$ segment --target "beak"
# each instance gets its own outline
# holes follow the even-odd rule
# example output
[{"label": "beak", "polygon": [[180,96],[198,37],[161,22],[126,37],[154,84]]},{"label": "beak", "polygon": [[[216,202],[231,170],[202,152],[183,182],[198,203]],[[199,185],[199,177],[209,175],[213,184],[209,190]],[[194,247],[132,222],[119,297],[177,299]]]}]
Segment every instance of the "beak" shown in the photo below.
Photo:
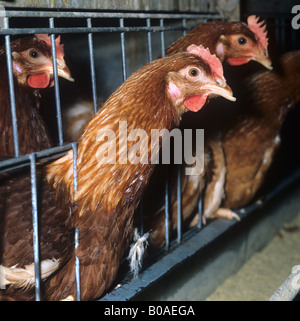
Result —
[{"label": "beak", "polygon": [[268,69],[271,70],[273,69],[271,60],[269,56],[267,55],[261,54],[261,55],[253,57],[253,60],[257,61],[259,63]]},{"label": "beak", "polygon": [[71,77],[71,73],[69,69],[65,63],[64,60],[57,60],[58,77],[59,76],[71,82],[72,82],[76,81]]},{"label": "beak", "polygon": [[[57,60],[57,66],[58,76],[62,77],[71,82],[72,82],[76,81],[71,77],[71,73],[69,69],[65,63],[64,60]],[[49,72],[47,73],[53,74],[53,68],[51,63],[51,66],[47,66],[40,70],[42,71]]]},{"label": "beak", "polygon": [[216,84],[210,83],[205,85],[200,88],[205,91],[209,94],[218,95],[223,97],[231,101],[236,101],[236,99],[233,95],[231,88],[226,84],[225,84],[222,86]]}]

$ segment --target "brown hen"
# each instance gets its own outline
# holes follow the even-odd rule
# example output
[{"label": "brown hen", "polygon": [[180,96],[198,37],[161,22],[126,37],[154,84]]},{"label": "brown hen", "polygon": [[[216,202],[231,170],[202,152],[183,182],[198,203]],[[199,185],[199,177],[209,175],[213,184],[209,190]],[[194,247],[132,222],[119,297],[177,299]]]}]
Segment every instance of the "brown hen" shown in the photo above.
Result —
[{"label": "brown hen", "polygon": [[[188,52],[180,53],[170,57],[153,61],[132,75],[108,100],[88,125],[79,143],[77,164],[78,172],[78,189],[74,192],[73,183],[73,158],[71,152],[48,167],[48,180],[57,191],[57,197],[61,198],[60,189],[66,190],[77,211],[72,218],[74,224],[79,230],[79,245],[75,252],[80,261],[81,287],[81,299],[88,300],[101,296],[114,280],[124,253],[132,237],[133,215],[155,165],[148,162],[144,163],[131,164],[127,156],[120,162],[121,154],[125,150],[130,151],[134,145],[132,141],[126,141],[126,135],[119,136],[119,126],[121,121],[127,121],[127,134],[136,129],[143,129],[148,137],[139,153],[150,159],[158,154],[161,143],[152,146],[148,140],[152,129],[165,129],[170,130],[179,124],[181,116],[187,109],[199,110],[205,103],[208,96],[215,94],[233,100],[232,94],[223,77],[222,64],[203,47],[191,46]],[[52,300],[63,299],[71,295],[74,299],[76,296],[74,255],[65,266],[49,280],[46,290],[46,298]],[[116,146],[120,149],[116,154],[116,162],[108,163],[102,159],[105,154],[108,161],[113,160],[114,152],[110,149],[111,141],[105,144],[105,136],[114,133],[117,138]]]},{"label": "brown hen", "polygon": [[[15,296],[17,287],[30,287],[34,283],[33,258],[33,250],[31,188],[30,171],[25,169],[1,175],[0,196],[0,209],[1,213],[0,226],[1,231],[0,252],[0,285],[10,285],[7,291],[1,291],[0,296],[5,299]],[[52,143],[44,122],[39,114],[39,89],[54,85],[50,37],[42,34],[18,39],[11,42],[15,94],[20,154],[26,154],[52,147]],[[60,204],[56,204],[54,192],[43,176],[40,165],[36,174],[39,204],[38,205],[41,239],[40,249],[42,278],[46,277],[63,263],[63,258],[72,246],[73,235],[68,224],[69,216]],[[6,63],[5,58],[6,54],[4,48],[0,49],[0,64],[2,63],[4,72],[0,76],[1,87],[0,92],[0,107],[2,111],[1,123],[0,155],[6,158],[14,155],[11,114],[10,109]],[[69,70],[64,62],[64,49],[59,37],[55,40],[57,55],[58,75],[72,81]],[[60,261],[53,259],[61,253]]]},{"label": "brown hen", "polygon": [[223,207],[234,209],[242,207],[246,205],[253,200],[264,181],[267,172],[273,160],[275,154],[280,144],[280,135],[282,126],[288,114],[292,109],[300,100],[300,51],[292,51],[283,55],[280,60],[281,69],[277,72],[273,71],[267,71],[258,73],[252,76],[246,82],[248,93],[247,102],[237,122],[223,135],[222,142],[226,160],[227,172],[225,186],[225,197]]},{"label": "brown hen", "polygon": [[[40,102],[39,104],[40,96],[39,90],[53,85],[53,73],[50,37],[46,35],[41,34],[33,36],[17,39],[11,42],[11,47],[14,85],[16,108],[16,114],[18,127],[19,149],[20,156],[22,155],[52,147],[51,141],[44,122],[39,112]],[[0,65],[1,69],[0,78],[0,107],[1,111],[0,126],[0,156],[14,156],[14,149],[12,127],[12,118],[11,114],[6,57],[6,52],[4,46],[0,50]],[[56,45],[57,55],[58,75],[72,81],[69,70],[64,61],[64,52],[63,45],[60,45],[60,36],[55,41]]]},{"label": "brown hen", "polygon": [[[173,43],[166,51],[167,55],[182,51],[191,43],[202,44],[209,47],[212,53],[216,54],[221,61],[233,66],[241,65],[253,60],[259,62],[268,69],[272,69],[271,61],[268,55],[268,39],[263,20],[259,22],[259,17],[251,16],[247,20],[248,24],[241,22],[233,22],[215,21],[202,24],[190,31],[187,35],[183,36]],[[206,222],[205,217],[212,216],[218,217],[239,218],[236,214],[228,209],[216,212],[224,196],[224,184],[226,176],[226,165],[222,145],[218,140],[218,121],[214,115],[220,111],[214,107],[212,126],[208,126],[202,121],[209,130],[205,132],[205,169],[201,175],[181,175],[182,213],[183,229],[191,224],[195,226],[195,217],[200,198],[205,189],[203,205],[204,211],[203,222]],[[165,209],[162,202],[158,201],[156,190],[164,186],[164,168],[160,168],[157,176],[162,177],[151,183],[145,194],[144,211],[144,230],[151,230],[152,240],[149,252],[163,246],[165,239]],[[177,197],[176,193],[177,183],[173,181],[171,185],[171,197],[170,202],[171,206],[169,227],[171,232],[176,230],[177,222]],[[199,122],[201,115],[196,116],[186,115],[181,128],[200,128]],[[177,169],[172,169],[174,177]],[[136,226],[140,224],[138,215]],[[183,164],[182,173],[186,172]],[[158,205],[153,209],[153,203]],[[164,193],[163,187],[160,192]],[[211,121],[208,117],[207,122]]]}]

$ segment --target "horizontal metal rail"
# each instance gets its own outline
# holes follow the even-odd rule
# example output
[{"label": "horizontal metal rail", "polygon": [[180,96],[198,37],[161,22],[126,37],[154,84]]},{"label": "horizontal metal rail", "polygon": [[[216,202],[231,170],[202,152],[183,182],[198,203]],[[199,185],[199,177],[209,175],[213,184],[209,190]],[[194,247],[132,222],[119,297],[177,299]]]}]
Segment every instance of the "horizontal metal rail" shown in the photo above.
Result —
[{"label": "horizontal metal rail", "polygon": [[184,19],[224,19],[224,16],[219,13],[204,14],[194,13],[196,14],[191,13],[187,14],[183,13],[178,14],[170,13],[143,13],[109,12],[88,12],[82,11],[78,12],[76,11],[72,12],[66,11],[27,11],[7,10],[5,13],[7,17],[16,17],[23,18],[27,17],[46,18],[84,18],[82,19],[91,18],[118,18],[131,19],[135,18],[140,19]]},{"label": "horizontal metal rail", "polygon": [[[62,146],[55,147],[48,149],[43,150],[35,153],[36,159],[38,162],[42,162],[55,159],[60,157],[66,154],[68,150],[72,149],[72,144],[70,143],[71,144],[66,144]],[[12,170],[28,166],[30,165],[30,158],[29,154],[14,158],[10,158],[0,161],[0,173],[6,172]]]},{"label": "horizontal metal rail", "polygon": [[33,34],[37,33],[46,34],[55,34],[78,33],[97,33],[128,32],[154,32],[167,31],[184,30],[182,29],[189,30],[195,26],[184,27],[180,26],[166,26],[162,27],[156,26],[146,27],[140,26],[138,27],[71,27],[39,28],[20,28],[0,29],[0,35],[12,35]]}]

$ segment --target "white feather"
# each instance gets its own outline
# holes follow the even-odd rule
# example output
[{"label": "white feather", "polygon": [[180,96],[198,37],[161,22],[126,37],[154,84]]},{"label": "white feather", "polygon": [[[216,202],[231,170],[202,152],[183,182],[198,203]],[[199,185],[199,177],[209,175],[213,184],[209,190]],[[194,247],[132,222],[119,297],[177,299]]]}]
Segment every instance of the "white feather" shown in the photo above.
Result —
[{"label": "white feather", "polygon": [[[0,264],[0,288],[9,285],[19,288],[29,288],[34,286],[35,280],[34,263],[27,265],[23,268],[19,268],[15,265],[10,267],[6,267]],[[59,261],[54,258],[52,259],[43,260],[40,267],[41,269],[41,279],[45,279],[58,269],[59,265]]]},{"label": "white feather", "polygon": [[128,259],[130,262],[130,269],[134,276],[135,277],[137,277],[139,273],[140,267],[141,269],[144,254],[145,250],[148,245],[148,241],[147,240],[149,236],[149,233],[145,233],[143,236],[140,236],[137,230],[138,229],[135,229],[133,238],[135,242],[131,245],[128,257]]}]

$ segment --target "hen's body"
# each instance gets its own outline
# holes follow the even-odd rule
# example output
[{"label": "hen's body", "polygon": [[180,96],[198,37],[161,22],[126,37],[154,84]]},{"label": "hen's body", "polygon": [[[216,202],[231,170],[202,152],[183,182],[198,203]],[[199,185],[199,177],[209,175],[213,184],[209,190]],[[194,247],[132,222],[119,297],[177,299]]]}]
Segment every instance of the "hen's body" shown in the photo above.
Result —
[{"label": "hen's body", "polygon": [[283,123],[288,113],[300,100],[300,84],[299,80],[300,70],[300,51],[286,53],[281,59],[281,71],[277,73],[269,71],[259,73],[251,77],[247,83],[249,94],[246,104],[237,122],[223,137],[222,142],[226,159],[227,169],[227,173],[225,187],[225,194],[224,207],[233,208],[238,208],[244,206],[253,200],[258,190],[263,183],[267,172],[272,162],[275,153],[280,144],[280,134]]}]

